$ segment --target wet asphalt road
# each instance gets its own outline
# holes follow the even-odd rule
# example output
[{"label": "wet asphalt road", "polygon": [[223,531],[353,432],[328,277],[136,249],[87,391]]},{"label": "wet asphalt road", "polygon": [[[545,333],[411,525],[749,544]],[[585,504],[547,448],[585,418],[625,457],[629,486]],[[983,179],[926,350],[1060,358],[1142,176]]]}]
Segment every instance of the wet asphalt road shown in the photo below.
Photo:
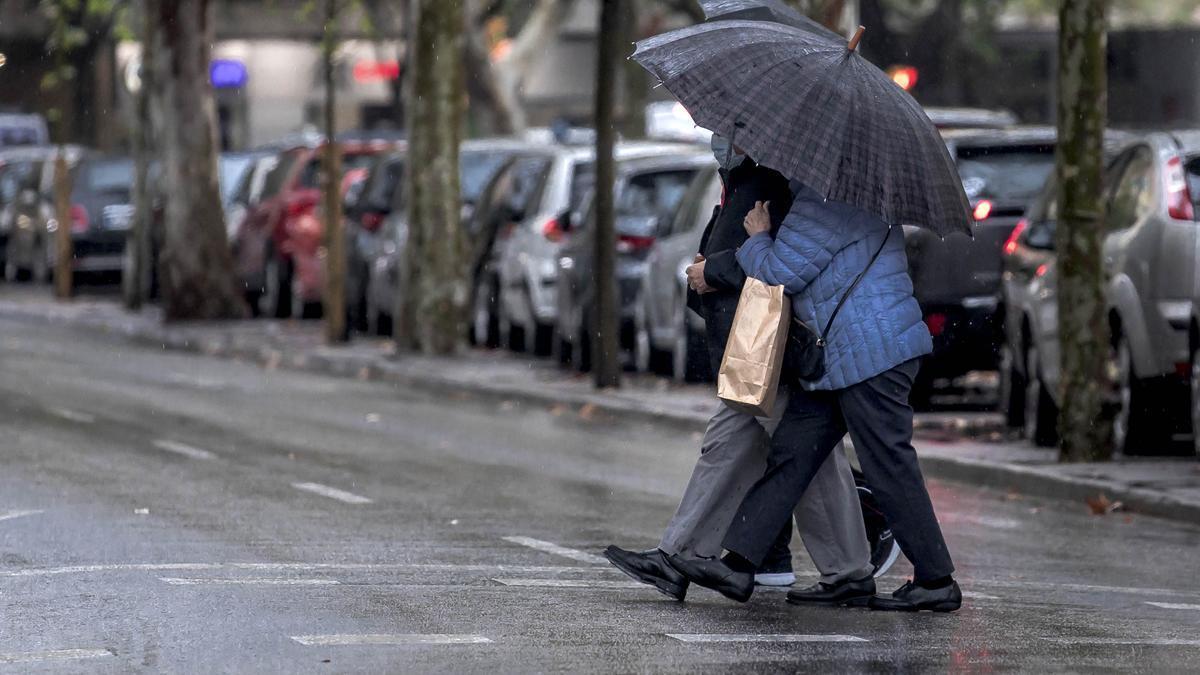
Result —
[{"label": "wet asphalt road", "polygon": [[[127,345],[113,339],[0,319],[0,672],[608,672],[1109,670],[1155,672],[1200,669],[1200,529],[1150,518],[1088,515],[1081,504],[1026,499],[937,481],[930,485],[969,599],[955,615],[904,615],[786,606],[781,592],[761,592],[744,607],[697,588],[683,605],[629,582],[596,557],[607,543],[652,547],[689,474],[698,438],[556,409],[526,409],[489,401],[444,400],[379,384],[325,378]],[[909,569],[902,561],[882,585],[891,590]],[[811,568],[797,545],[801,576]]]}]

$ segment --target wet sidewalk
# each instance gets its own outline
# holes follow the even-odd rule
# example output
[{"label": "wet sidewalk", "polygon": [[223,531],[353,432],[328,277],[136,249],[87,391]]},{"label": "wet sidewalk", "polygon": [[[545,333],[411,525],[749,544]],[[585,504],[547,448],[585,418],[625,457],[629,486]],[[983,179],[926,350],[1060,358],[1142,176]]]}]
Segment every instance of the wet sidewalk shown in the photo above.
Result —
[{"label": "wet sidewalk", "polygon": [[[489,399],[513,406],[541,407],[557,415],[573,415],[599,422],[666,424],[695,434],[702,431],[716,404],[712,385],[679,385],[659,377],[627,374],[622,390],[595,392],[588,377],[562,371],[550,359],[537,359],[503,351],[473,350],[453,359],[396,353],[389,340],[362,337],[347,346],[327,347],[322,342],[319,321],[248,321],[163,324],[156,307],[137,313],[125,312],[113,298],[85,298],[56,304],[42,290],[8,287],[0,289],[0,318],[67,325],[162,347],[248,361],[268,369],[286,368],[365,380],[376,380],[459,398]],[[917,448],[928,477],[959,481],[1018,494],[1065,499],[1073,508],[1088,509],[1099,514],[1123,510],[1200,523],[1200,463],[1189,457],[1131,459],[1108,463],[1059,465],[1054,451],[1011,440],[997,414],[977,412],[933,412],[917,414]]]}]

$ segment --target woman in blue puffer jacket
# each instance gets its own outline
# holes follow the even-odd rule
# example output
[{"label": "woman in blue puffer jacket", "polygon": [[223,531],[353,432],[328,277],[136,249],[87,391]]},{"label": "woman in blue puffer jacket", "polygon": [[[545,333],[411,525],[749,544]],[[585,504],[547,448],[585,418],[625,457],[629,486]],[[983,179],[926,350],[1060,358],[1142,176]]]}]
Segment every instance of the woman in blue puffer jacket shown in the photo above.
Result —
[{"label": "woman in blue puffer jacket", "polygon": [[795,316],[820,332],[858,276],[866,270],[862,282],[849,293],[827,336],[824,376],[793,391],[785,413],[772,439],[766,474],[749,490],[723,542],[728,554],[720,560],[699,561],[679,569],[693,581],[740,600],[750,597],[753,571],[787,520],[816,472],[845,433],[850,433],[865,475],[901,547],[914,566],[914,580],[888,596],[875,596],[874,580],[847,580],[835,586],[823,584],[790,593],[789,600],[799,603],[856,604],[866,601],[875,609],[954,611],[961,606],[961,591],[952,577],[954,569],[911,444],[913,417],[908,398],[922,356],[931,352],[932,340],[912,291],[902,231],[853,206],[826,200],[810,189],[799,186],[791,209],[773,240],[766,205],[760,203],[744,220],[749,237],[736,256],[746,274],[770,285],[782,285],[792,300]]}]

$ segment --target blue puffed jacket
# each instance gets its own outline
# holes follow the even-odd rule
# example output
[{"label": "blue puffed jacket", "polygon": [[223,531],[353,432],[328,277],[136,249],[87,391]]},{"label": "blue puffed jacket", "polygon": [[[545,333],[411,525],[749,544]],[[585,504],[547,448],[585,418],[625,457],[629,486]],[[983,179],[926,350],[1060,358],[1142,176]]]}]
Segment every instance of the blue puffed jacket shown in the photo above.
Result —
[{"label": "blue puffed jacket", "polygon": [[[799,186],[792,206],[774,240],[765,232],[751,237],[741,247],[736,256],[745,273],[770,285],[783,285],[792,302],[794,315],[816,330],[822,331],[839,301],[870,261],[890,229],[886,223],[858,208],[841,202],[827,201],[810,188]],[[840,310],[827,337],[825,375],[819,380],[803,384],[811,390],[834,390],[849,387],[932,351],[932,340],[915,297],[909,273],[903,233],[897,225],[876,261]]]}]

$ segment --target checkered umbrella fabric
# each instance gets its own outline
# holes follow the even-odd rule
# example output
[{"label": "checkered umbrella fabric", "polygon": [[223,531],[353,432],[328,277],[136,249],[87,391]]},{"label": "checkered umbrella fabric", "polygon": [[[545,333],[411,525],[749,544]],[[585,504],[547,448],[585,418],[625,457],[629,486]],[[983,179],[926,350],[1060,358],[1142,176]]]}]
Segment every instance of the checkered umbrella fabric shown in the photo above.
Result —
[{"label": "checkered umbrella fabric", "polygon": [[768,21],[722,20],[695,25],[640,41],[632,58],[652,73],[688,109],[696,123],[730,139],[756,161],[810,187],[828,198],[857,206],[889,223],[922,226],[942,236],[955,232],[971,233],[970,205],[944,141],[919,104],[885,74],[849,47],[840,37]]}]

